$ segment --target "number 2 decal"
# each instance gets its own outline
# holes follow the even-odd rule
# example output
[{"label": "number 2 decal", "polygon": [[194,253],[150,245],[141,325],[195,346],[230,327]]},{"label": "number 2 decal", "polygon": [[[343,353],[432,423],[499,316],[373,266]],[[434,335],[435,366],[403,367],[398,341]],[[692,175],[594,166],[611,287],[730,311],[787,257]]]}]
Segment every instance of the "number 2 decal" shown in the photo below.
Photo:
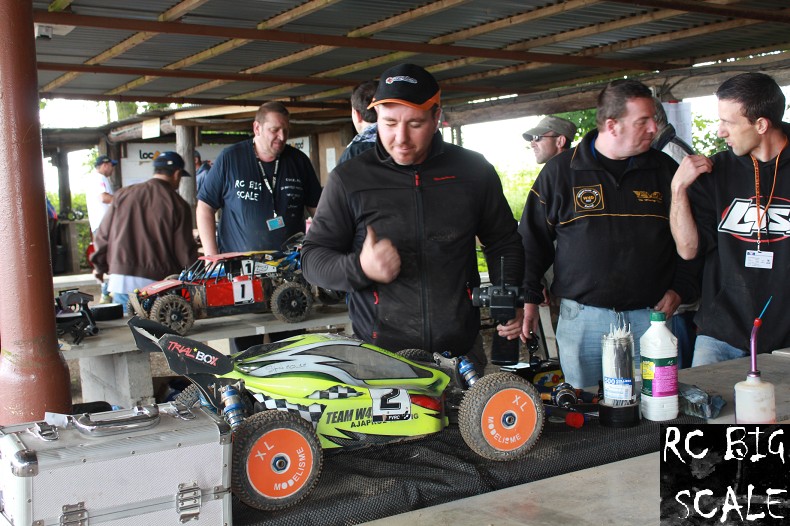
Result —
[{"label": "number 2 decal", "polygon": [[372,400],[372,411],[371,415],[374,422],[378,422],[390,420],[408,420],[411,416],[411,402],[407,390],[403,389],[382,389],[370,388],[370,392]]}]

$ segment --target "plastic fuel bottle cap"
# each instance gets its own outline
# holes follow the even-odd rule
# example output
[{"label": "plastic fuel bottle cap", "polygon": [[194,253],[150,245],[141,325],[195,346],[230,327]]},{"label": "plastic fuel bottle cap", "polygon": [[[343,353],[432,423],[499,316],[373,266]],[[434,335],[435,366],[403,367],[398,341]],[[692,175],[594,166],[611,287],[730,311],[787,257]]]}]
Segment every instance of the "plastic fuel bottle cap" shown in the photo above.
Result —
[{"label": "plastic fuel bottle cap", "polygon": [[650,316],[650,320],[651,322],[656,321],[666,321],[666,316],[664,312],[660,311],[653,311]]}]

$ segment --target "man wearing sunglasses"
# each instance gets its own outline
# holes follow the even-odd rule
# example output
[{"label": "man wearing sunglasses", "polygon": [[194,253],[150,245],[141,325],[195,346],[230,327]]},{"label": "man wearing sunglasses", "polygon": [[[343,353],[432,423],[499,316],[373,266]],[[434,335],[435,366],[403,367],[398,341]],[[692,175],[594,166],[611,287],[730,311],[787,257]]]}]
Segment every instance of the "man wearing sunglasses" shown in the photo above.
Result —
[{"label": "man wearing sunglasses", "polygon": [[543,164],[563,150],[569,149],[577,129],[575,124],[565,119],[553,116],[546,116],[539,122],[537,126],[529,130],[522,135],[525,140],[528,141],[535,154],[537,164]]}]

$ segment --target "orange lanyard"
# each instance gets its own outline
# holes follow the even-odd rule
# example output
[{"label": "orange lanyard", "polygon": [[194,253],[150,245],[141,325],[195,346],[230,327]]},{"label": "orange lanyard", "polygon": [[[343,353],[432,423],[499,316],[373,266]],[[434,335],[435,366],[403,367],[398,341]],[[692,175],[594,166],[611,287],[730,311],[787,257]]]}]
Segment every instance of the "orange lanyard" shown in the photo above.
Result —
[{"label": "orange lanyard", "polygon": [[767,215],[774,193],[777,177],[779,160],[782,152],[788,143],[788,139],[786,136],[785,143],[776,156],[774,177],[771,192],[764,211],[761,210],[761,203],[760,182],[758,161],[754,156],[750,155],[753,162],[755,178],[755,191],[757,203],[756,209],[757,221],[757,251],[760,252],[762,223],[762,218],[766,217],[766,232],[768,234]]}]

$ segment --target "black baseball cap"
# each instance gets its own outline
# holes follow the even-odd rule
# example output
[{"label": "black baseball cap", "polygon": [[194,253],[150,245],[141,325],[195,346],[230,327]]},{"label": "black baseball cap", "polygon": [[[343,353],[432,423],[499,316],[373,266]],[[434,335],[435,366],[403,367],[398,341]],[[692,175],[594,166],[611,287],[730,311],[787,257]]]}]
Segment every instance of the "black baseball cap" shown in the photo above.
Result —
[{"label": "black baseball cap", "polygon": [[118,161],[114,160],[112,160],[109,156],[105,155],[100,155],[96,160],[94,166],[97,167],[105,163],[110,163],[114,166],[117,165]]},{"label": "black baseball cap", "polygon": [[163,168],[178,169],[182,171],[182,177],[191,177],[191,175],[188,171],[184,170],[185,163],[182,157],[178,153],[171,151],[165,151],[155,158],[153,162],[155,168]]},{"label": "black baseball cap", "polygon": [[385,71],[382,75],[369,109],[379,104],[392,103],[402,104],[420,110],[429,110],[435,105],[440,105],[441,91],[437,82],[433,76],[423,68],[414,64],[406,63],[395,66]]}]

